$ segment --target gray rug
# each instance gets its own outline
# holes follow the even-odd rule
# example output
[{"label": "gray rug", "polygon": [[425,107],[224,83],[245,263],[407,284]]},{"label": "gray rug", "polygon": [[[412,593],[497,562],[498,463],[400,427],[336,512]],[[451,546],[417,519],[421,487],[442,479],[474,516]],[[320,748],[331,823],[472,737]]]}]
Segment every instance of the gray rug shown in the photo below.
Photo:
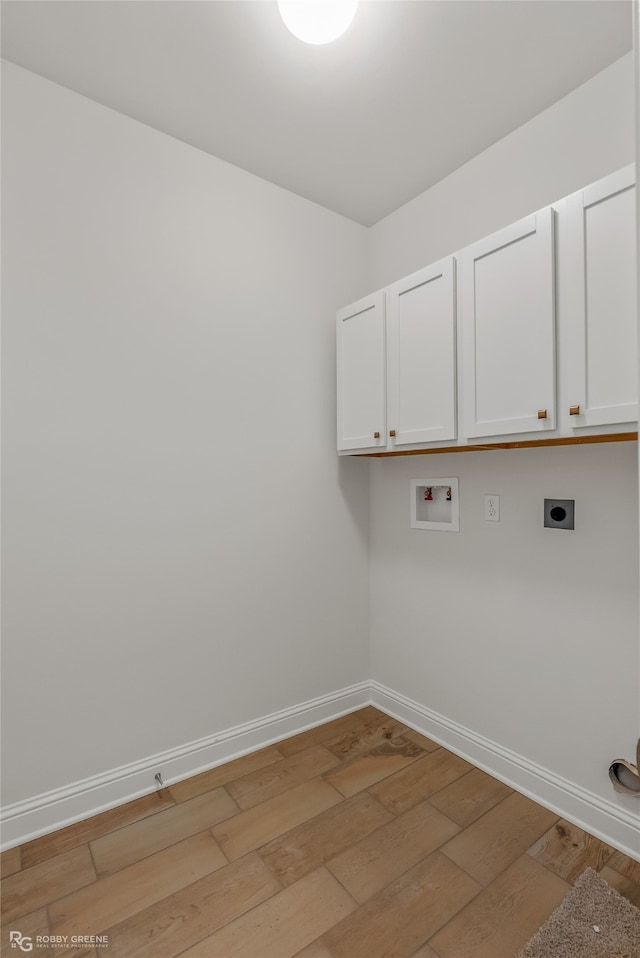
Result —
[{"label": "gray rug", "polygon": [[516,958],[640,958],[640,911],[614,889],[592,869],[587,869],[579,878],[562,903],[522,950]]}]

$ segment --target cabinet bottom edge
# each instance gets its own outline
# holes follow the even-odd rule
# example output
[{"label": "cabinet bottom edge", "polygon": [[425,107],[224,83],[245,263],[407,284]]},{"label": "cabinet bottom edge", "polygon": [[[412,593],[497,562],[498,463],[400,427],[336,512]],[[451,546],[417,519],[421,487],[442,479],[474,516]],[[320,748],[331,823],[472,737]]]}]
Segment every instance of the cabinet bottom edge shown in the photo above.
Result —
[{"label": "cabinet bottom edge", "polygon": [[631,432],[604,434],[598,435],[557,437],[553,438],[476,444],[470,445],[420,449],[400,450],[370,453],[349,453],[363,458],[375,458],[464,452],[471,451],[482,451],[496,449],[507,449],[567,445],[577,445],[608,442],[637,441],[639,432]]}]

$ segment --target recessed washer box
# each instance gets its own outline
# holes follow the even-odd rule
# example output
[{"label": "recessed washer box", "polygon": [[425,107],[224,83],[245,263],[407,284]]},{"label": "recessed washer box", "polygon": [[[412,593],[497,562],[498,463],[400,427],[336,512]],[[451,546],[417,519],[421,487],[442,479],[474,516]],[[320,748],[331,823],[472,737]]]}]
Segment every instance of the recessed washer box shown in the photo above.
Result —
[{"label": "recessed washer box", "polygon": [[410,504],[411,528],[440,531],[459,532],[459,479],[455,477],[435,477],[411,479]]},{"label": "recessed washer box", "polygon": [[574,523],[575,500],[564,500],[548,499],[544,498],[544,527],[549,528],[554,528],[574,530]]}]

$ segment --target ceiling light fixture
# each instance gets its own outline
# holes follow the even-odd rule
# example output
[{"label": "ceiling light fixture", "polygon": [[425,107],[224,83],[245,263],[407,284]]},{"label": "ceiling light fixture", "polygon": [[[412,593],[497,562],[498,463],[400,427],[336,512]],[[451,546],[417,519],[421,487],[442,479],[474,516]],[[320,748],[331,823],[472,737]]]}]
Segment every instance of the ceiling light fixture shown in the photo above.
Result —
[{"label": "ceiling light fixture", "polygon": [[326,44],[336,39],[346,31],[355,16],[357,0],[278,0],[279,12],[285,24],[293,35],[307,43],[317,45]]}]

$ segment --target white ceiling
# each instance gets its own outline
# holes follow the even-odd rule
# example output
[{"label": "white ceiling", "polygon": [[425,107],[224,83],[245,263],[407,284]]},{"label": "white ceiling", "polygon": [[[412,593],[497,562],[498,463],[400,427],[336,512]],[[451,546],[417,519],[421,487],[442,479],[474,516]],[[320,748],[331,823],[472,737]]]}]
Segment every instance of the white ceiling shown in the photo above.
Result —
[{"label": "white ceiling", "polygon": [[631,0],[362,0],[351,28],[343,38],[322,48],[305,45],[293,38],[280,21],[276,4],[266,0],[2,0],[2,55],[7,59],[368,226],[393,211],[629,51],[632,47]]}]

